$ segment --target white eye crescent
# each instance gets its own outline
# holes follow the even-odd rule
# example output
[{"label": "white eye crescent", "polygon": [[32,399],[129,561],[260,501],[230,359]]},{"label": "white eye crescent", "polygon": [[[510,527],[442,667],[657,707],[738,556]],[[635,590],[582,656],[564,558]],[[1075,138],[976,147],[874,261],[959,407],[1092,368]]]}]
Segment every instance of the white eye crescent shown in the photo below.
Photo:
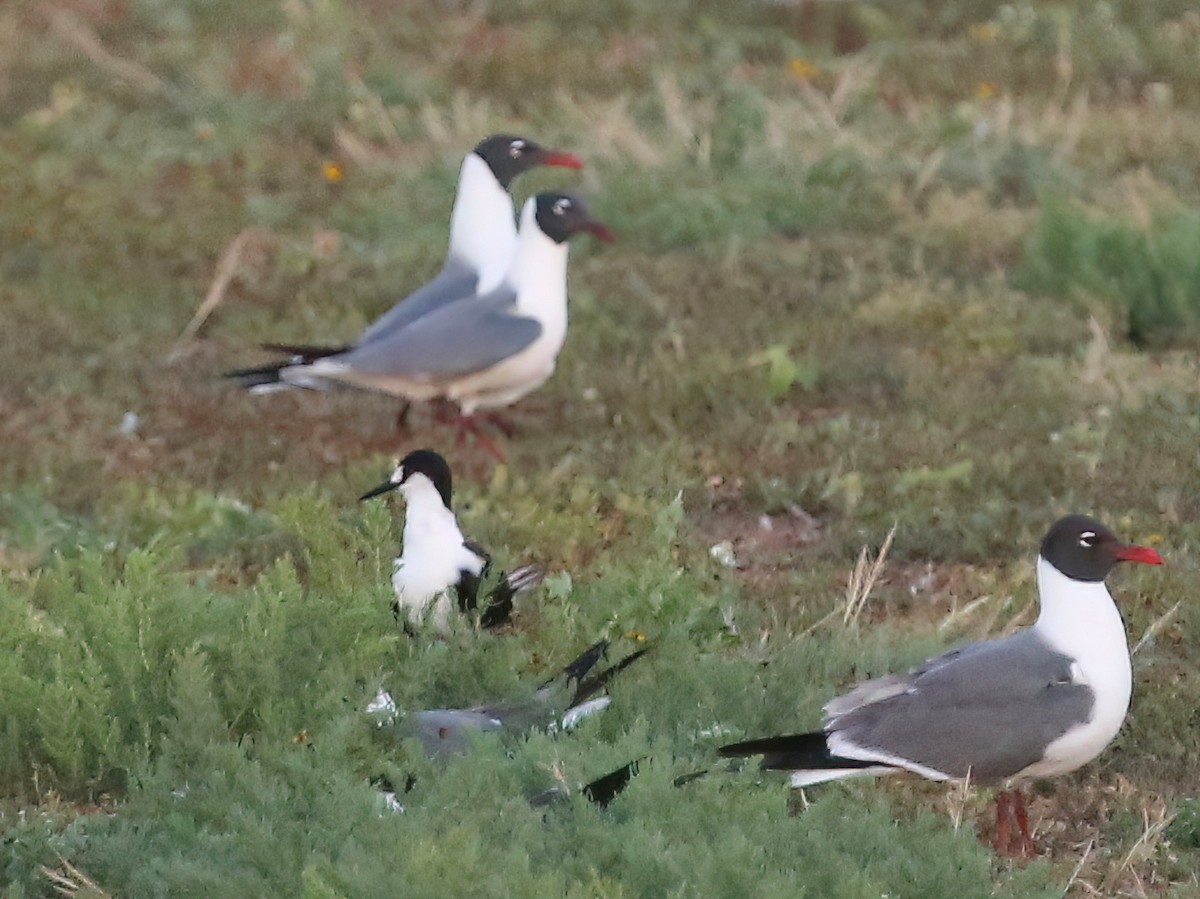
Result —
[{"label": "white eye crescent", "polygon": [[1086,548],[1092,548],[1095,544],[1096,538],[1096,534],[1090,531],[1086,531],[1081,534],[1079,538],[1079,545]]},{"label": "white eye crescent", "polygon": [[521,140],[516,140],[511,143],[509,149],[510,157],[517,158],[522,155],[526,148],[526,142]]},{"label": "white eye crescent", "polygon": [[567,198],[563,198],[556,201],[551,209],[555,215],[562,215],[571,207],[571,203]]}]

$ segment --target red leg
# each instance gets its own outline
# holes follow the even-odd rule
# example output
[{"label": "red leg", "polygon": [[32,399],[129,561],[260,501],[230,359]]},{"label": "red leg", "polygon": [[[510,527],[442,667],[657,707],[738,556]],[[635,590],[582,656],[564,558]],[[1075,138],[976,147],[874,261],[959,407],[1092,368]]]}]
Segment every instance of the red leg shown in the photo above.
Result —
[{"label": "red leg", "polygon": [[477,443],[481,446],[500,463],[506,463],[506,458],[503,453],[481,428],[475,415],[461,416],[458,420],[458,433],[456,439],[456,447],[462,445],[465,441],[466,435],[469,434],[474,437]]},{"label": "red leg", "polygon": [[1036,845],[1029,832],[1028,821],[1028,812],[1024,793],[1020,791],[1012,790],[1014,811],[1021,839],[1020,848],[1020,854],[1027,858],[1034,858],[1037,853]]},{"label": "red leg", "polygon": [[1011,794],[1007,791],[999,791],[995,797],[996,819],[996,833],[993,847],[997,854],[1004,855],[1009,855],[1009,828],[1012,815]]}]

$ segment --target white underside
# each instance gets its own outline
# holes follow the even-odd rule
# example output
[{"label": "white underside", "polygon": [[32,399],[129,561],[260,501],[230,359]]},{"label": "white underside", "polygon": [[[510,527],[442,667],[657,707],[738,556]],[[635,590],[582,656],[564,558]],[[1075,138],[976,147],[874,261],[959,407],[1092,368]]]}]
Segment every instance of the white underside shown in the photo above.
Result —
[{"label": "white underside", "polygon": [[401,487],[407,502],[403,553],[395,560],[392,581],[398,605],[413,625],[429,624],[439,632],[448,631],[453,610],[452,589],[459,581],[464,570],[476,575],[481,573],[484,561],[464,545],[464,539],[452,511],[446,508],[433,484],[423,474],[413,474]]},{"label": "white underside", "polygon": [[1034,627],[1042,638],[1056,650],[1073,658],[1072,678],[1075,683],[1086,684],[1094,691],[1094,706],[1089,720],[1076,726],[1047,746],[1044,759],[1021,772],[1018,777],[1042,777],[1069,772],[1095,759],[1116,736],[1128,711],[1132,689],[1132,672],[1123,620],[1104,582],[1085,583],[1069,579],[1039,557],[1037,571],[1042,610]]},{"label": "white underside", "polygon": [[825,782],[859,776],[880,776],[897,773],[897,768],[882,766],[875,766],[861,769],[836,769],[800,770],[791,773],[789,783],[792,788],[801,788]]},{"label": "white underside", "polygon": [[[445,398],[457,403],[466,415],[478,410],[508,406],[540,387],[553,373],[558,355],[564,345],[568,323],[566,272],[568,246],[549,239],[536,223],[534,202],[533,198],[523,207],[520,234],[505,280],[516,288],[515,314],[537,320],[542,330],[535,341],[515,354],[487,368],[457,377],[424,377],[360,372],[333,357],[317,360],[307,366],[284,370],[282,374],[289,382],[301,387],[305,378],[316,378],[374,390],[416,401]],[[446,353],[453,354],[453,347],[446,347]]]}]

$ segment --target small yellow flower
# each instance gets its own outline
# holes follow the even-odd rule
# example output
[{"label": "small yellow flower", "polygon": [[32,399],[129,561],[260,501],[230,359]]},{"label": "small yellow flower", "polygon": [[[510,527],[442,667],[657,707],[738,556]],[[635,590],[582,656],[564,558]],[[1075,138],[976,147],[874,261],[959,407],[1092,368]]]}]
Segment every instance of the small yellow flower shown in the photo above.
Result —
[{"label": "small yellow flower", "polygon": [[639,642],[645,642],[647,638],[646,634],[643,632],[635,630],[631,630],[626,632],[624,636],[629,639]]},{"label": "small yellow flower", "polygon": [[294,742],[298,744],[307,744],[309,741],[309,734],[307,730],[302,730],[294,736]]},{"label": "small yellow flower", "polygon": [[974,93],[976,100],[983,102],[993,99],[997,94],[999,90],[997,83],[990,81],[986,81],[976,84]]},{"label": "small yellow flower", "polygon": [[999,37],[1000,31],[999,27],[996,23],[988,21],[971,24],[968,29],[968,35],[973,40],[982,43],[989,43],[994,41]]},{"label": "small yellow flower", "polygon": [[1145,538],[1145,543],[1152,546],[1161,544],[1165,539],[1164,535],[1160,533],[1152,533]]},{"label": "small yellow flower", "polygon": [[789,64],[789,68],[793,75],[808,82],[820,74],[820,70],[818,66],[811,62],[802,58],[792,58]]},{"label": "small yellow flower", "polygon": [[343,166],[339,163],[335,161],[327,161],[323,163],[322,170],[324,177],[328,182],[337,183],[343,180],[345,172]]}]

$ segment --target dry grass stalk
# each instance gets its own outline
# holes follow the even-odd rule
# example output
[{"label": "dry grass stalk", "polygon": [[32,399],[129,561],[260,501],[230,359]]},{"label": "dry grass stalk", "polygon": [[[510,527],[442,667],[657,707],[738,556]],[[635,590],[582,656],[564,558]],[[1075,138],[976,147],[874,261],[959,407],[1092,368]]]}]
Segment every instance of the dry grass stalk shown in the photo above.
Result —
[{"label": "dry grass stalk", "polygon": [[180,335],[171,351],[170,358],[176,357],[184,345],[194,337],[215,309],[222,302],[233,279],[236,274],[243,255],[247,249],[255,243],[265,244],[271,240],[270,235],[257,228],[245,228],[228,244],[218,260],[216,272],[204,299],[191,320]]},{"label": "dry grass stalk", "polygon": [[67,10],[47,4],[40,7],[40,12],[48,21],[55,36],[79,51],[99,68],[113,76],[148,93],[163,94],[168,93],[168,85],[154,73],[138,63],[115,56],[104,46],[96,32],[75,15]]},{"label": "dry grass stalk", "polygon": [[93,880],[60,855],[61,867],[57,869],[53,869],[46,866],[41,866],[41,873],[53,884],[55,892],[62,896],[69,897],[83,896],[89,899],[111,899],[111,895],[104,890]]},{"label": "dry grass stalk", "polygon": [[946,793],[946,801],[953,828],[956,833],[960,830],[972,793],[971,788],[970,772],[968,769],[968,776]]},{"label": "dry grass stalk", "polygon": [[1131,651],[1131,655],[1135,655],[1149,642],[1154,639],[1163,628],[1170,622],[1181,607],[1182,600],[1180,600],[1148,626],[1143,634]]},{"label": "dry grass stalk", "polygon": [[1094,839],[1089,841],[1080,859],[1073,870],[1072,873],[1065,886],[1063,892],[1064,897],[1068,894],[1076,883],[1090,890],[1094,889],[1090,885],[1080,879],[1080,875],[1084,868],[1093,850],[1095,843]]},{"label": "dry grass stalk", "polygon": [[897,524],[893,524],[878,554],[874,559],[870,558],[867,545],[863,547],[849,580],[846,592],[846,603],[843,614],[843,625],[856,624],[870,593],[881,574],[897,528]]}]

